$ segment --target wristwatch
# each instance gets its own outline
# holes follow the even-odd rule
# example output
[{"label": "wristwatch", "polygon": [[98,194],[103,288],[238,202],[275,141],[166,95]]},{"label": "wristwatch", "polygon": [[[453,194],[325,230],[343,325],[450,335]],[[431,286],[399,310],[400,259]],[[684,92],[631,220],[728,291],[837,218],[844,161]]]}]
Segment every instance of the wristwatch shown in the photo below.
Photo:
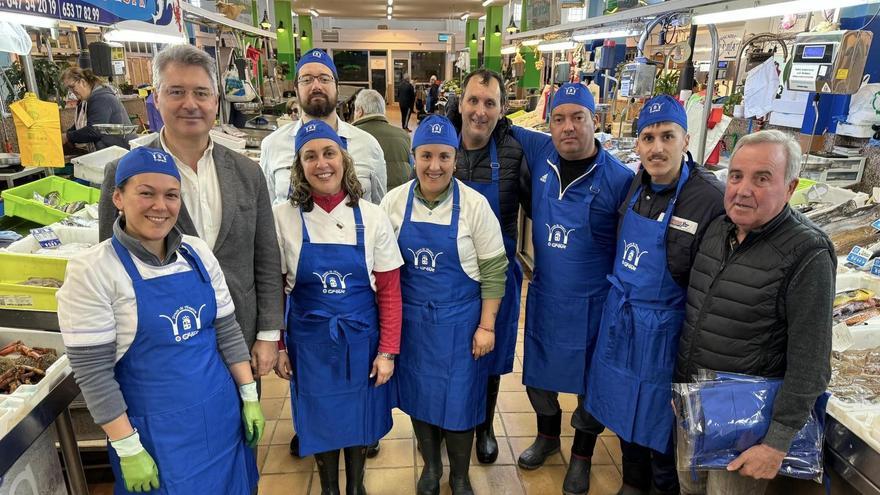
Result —
[{"label": "wristwatch", "polygon": [[396,355],[391,353],[383,352],[378,352],[378,356],[391,361],[395,361]]}]

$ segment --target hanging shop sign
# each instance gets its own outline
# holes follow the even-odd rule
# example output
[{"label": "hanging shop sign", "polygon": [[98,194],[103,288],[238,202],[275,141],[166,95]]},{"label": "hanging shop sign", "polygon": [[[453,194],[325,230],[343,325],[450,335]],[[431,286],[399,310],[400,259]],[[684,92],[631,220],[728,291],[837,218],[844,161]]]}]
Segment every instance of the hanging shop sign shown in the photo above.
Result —
[{"label": "hanging shop sign", "polygon": [[741,41],[741,37],[735,33],[728,33],[719,37],[719,46],[720,50],[719,57],[721,59],[735,59],[738,53]]},{"label": "hanging shop sign", "polygon": [[135,20],[157,25],[167,25],[180,20],[180,11],[179,0],[0,0],[0,11],[12,12],[56,19],[60,21],[66,21],[100,25],[108,25],[127,20]]},{"label": "hanging shop sign", "polygon": [[559,0],[532,0],[528,5],[527,15],[528,25],[530,29],[538,29],[560,24],[560,11],[558,3]]},{"label": "hanging shop sign", "polygon": [[560,6],[562,9],[571,8],[585,8],[585,0],[560,0]]}]

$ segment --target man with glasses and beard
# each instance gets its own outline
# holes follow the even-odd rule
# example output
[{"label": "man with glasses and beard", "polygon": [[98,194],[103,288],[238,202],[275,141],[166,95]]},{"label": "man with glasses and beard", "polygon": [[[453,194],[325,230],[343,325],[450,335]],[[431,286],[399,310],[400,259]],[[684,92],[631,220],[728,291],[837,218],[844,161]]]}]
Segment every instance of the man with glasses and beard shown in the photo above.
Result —
[{"label": "man with glasses and beard", "polygon": [[378,205],[387,190],[387,174],[384,154],[377,140],[369,134],[340,119],[336,112],[338,92],[338,79],[336,67],[330,56],[322,50],[314,49],[304,54],[297,65],[297,97],[302,115],[300,120],[280,127],[262,141],[260,165],[266,178],[273,204],[287,202],[290,188],[290,170],[295,159],[294,140],[300,126],[312,120],[322,120],[331,126],[346,143],[348,151],[354,160],[358,178],[364,189],[364,198]]}]

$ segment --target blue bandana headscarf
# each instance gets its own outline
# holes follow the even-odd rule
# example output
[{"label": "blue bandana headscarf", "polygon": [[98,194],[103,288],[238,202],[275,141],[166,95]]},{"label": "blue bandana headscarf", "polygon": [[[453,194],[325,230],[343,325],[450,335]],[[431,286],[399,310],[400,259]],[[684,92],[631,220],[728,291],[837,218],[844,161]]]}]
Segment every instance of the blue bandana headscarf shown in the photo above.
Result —
[{"label": "blue bandana headscarf", "polygon": [[459,140],[454,126],[450,120],[443,116],[437,115],[430,115],[424,118],[415,131],[412,141],[412,149],[414,150],[419,146],[427,144],[443,144],[458,149]]},{"label": "blue bandana headscarf", "polygon": [[311,63],[319,63],[324,65],[330,69],[335,79],[338,79],[337,70],[332,58],[323,50],[315,48],[305,53],[297,64],[296,69],[297,75],[304,64]]},{"label": "blue bandana headscarf", "polygon": [[301,125],[295,136],[295,153],[298,154],[303,145],[314,139],[329,139],[337,143],[341,149],[346,149],[346,144],[344,139],[340,137],[334,129],[328,124],[320,120],[313,120]]},{"label": "blue bandana headscarf", "polygon": [[565,83],[557,90],[553,97],[550,112],[559,105],[571,103],[579,105],[589,109],[592,114],[595,114],[595,102],[591,93],[584,84],[576,83]]},{"label": "blue bandana headscarf", "polygon": [[133,176],[145,173],[159,173],[169,175],[180,181],[181,179],[179,172],[172,156],[163,150],[159,149],[144,147],[139,147],[130,151],[120,159],[116,170],[115,179],[115,185],[118,186]]},{"label": "blue bandana headscarf", "polygon": [[682,104],[672,97],[664,94],[656,96],[645,102],[643,107],[639,114],[637,131],[639,135],[643,129],[651,125],[663,122],[672,122],[678,124],[687,132],[687,114]]}]

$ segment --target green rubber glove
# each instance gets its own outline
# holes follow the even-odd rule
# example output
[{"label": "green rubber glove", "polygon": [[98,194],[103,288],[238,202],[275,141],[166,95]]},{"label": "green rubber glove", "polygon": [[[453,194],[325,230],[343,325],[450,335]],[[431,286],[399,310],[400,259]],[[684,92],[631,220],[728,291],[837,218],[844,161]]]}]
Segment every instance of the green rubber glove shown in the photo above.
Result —
[{"label": "green rubber glove", "polygon": [[246,443],[251,448],[256,447],[265,429],[265,421],[259,401],[244,401],[242,409],[242,419],[244,424]]},{"label": "green rubber glove", "polygon": [[124,438],[110,442],[120,459],[120,467],[126,489],[131,492],[147,492],[160,487],[157,465],[154,460],[141,444],[137,429],[132,434]]}]

